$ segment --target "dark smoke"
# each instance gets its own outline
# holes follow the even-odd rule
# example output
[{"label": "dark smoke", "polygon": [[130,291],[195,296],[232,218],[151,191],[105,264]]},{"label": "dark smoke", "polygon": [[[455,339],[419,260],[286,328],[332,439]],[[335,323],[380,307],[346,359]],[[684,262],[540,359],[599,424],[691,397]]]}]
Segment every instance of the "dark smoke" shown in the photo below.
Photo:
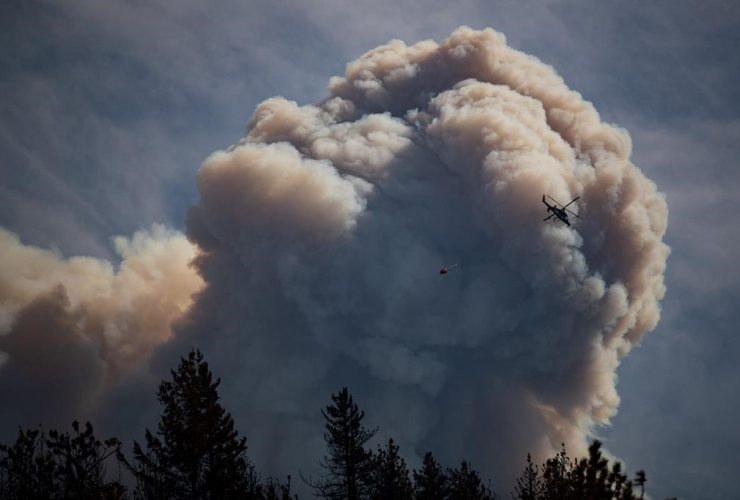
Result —
[{"label": "dark smoke", "polygon": [[[53,393],[48,377],[18,381],[18,373],[38,365],[32,345],[44,344],[55,353],[45,370],[67,371],[63,383],[72,403],[53,403],[71,414],[101,404],[111,386],[150,361],[156,375],[163,376],[192,345],[201,348],[222,380],[221,392],[240,429],[249,439],[250,455],[268,474],[310,472],[322,449],[320,409],[332,393],[347,384],[381,434],[394,437],[413,468],[429,448],[448,466],[465,457],[505,488],[528,451],[539,461],[565,443],[573,454],[583,453],[588,436],[617,412],[616,370],[622,357],[658,322],[668,248],[662,241],[668,214],[665,198],[630,160],[631,140],[626,130],[602,123],[594,107],[566,85],[550,66],[507,46],[500,33],[460,28],[441,44],[429,41],[407,46],[398,40],[372,50],[347,66],[347,76],[330,80],[330,96],[318,105],[303,106],[279,97],[260,103],[248,125],[244,140],[207,158],[197,176],[200,199],[188,212],[187,234],[197,251],[178,235],[168,232],[119,241],[125,263],[117,274],[107,263],[79,258],[69,260],[22,244],[9,233],[1,233],[3,250],[13,256],[0,272],[0,396],[17,398],[18,391]],[[583,218],[570,229],[559,223],[544,223],[543,192],[564,203],[581,196],[571,208]],[[22,404],[14,420],[56,411],[33,401]],[[460,263],[445,276],[438,269]],[[186,264],[192,256],[199,278]],[[49,272],[33,274],[41,262]]]},{"label": "dark smoke", "polygon": [[[400,442],[413,463],[431,446],[447,460],[470,457],[489,474],[501,478],[511,474],[511,459],[533,451],[539,460],[565,444],[579,454],[596,424],[606,424],[619,405],[614,373],[622,357],[658,322],[668,247],[661,241],[668,220],[665,198],[629,159],[631,142],[627,131],[602,123],[592,105],[566,86],[550,66],[506,46],[502,34],[461,28],[441,45],[428,41],[409,47],[398,40],[373,50],[348,65],[346,77],[331,80],[331,96],[320,104],[301,107],[280,97],[259,104],[240,143],[207,159],[197,175],[201,199],[189,212],[188,235],[202,250],[196,264],[207,286],[168,351],[173,354],[192,344],[204,345],[215,359],[223,360],[232,397],[243,401],[242,422],[253,433],[252,448],[258,459],[299,468],[317,456],[318,410],[331,392],[348,383],[384,432]],[[569,229],[561,224],[538,225],[546,214],[540,198],[544,192],[563,202],[582,197],[573,208],[586,220]],[[442,278],[437,269],[454,261],[461,264]]]}]

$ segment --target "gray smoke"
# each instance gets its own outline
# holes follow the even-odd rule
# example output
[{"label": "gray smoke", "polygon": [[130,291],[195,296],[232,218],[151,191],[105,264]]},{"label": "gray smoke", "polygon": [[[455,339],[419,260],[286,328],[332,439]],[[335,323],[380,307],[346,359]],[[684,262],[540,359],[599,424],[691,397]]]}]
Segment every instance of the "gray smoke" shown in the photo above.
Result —
[{"label": "gray smoke", "polygon": [[[573,453],[582,453],[595,425],[607,423],[617,410],[616,371],[621,358],[657,323],[668,248],[662,241],[668,217],[665,198],[630,160],[631,140],[627,131],[601,122],[595,108],[567,86],[551,67],[506,45],[502,34],[462,27],[440,45],[429,40],[409,47],[398,40],[372,50],[347,66],[346,76],[330,80],[330,97],[318,105],[300,106],[279,96],[259,104],[240,143],[207,159],[198,173],[199,202],[189,211],[188,236],[201,250],[196,265],[207,286],[161,359],[170,363],[188,345],[202,345],[222,366],[227,391],[251,440],[255,460],[280,468],[303,466],[320,456],[321,421],[315,417],[331,393],[348,384],[375,423],[401,443],[412,464],[430,447],[447,462],[467,457],[494,478],[510,478],[530,450],[539,461],[565,443]],[[574,209],[586,220],[569,229],[560,223],[542,224],[544,192],[565,203],[580,195]],[[460,262],[447,276],[438,275],[439,267]]]},{"label": "gray smoke", "polygon": [[13,234],[0,227],[0,398],[4,403],[0,418],[4,442],[13,437],[18,425],[33,427],[39,423],[67,430],[72,421],[93,418],[106,391],[134,368],[146,362],[152,350],[171,336],[171,322],[189,306],[192,296],[203,282],[188,264],[195,254],[195,250],[182,234],[155,225],[151,231],[137,232],[132,238],[114,237],[114,246],[122,260],[117,271],[109,262],[87,257],[65,258],[56,252],[25,245]]},{"label": "gray smoke", "polygon": [[[372,50],[347,66],[346,76],[331,79],[328,99],[306,107],[276,96],[260,104],[247,125],[247,135],[235,146],[207,157],[197,176],[200,199],[188,212],[187,235],[197,249],[173,232],[117,240],[125,262],[119,271],[95,259],[69,258],[23,245],[10,233],[0,232],[3,256],[0,262],[0,396],[22,401],[12,423],[41,413],[71,416],[122,397],[154,404],[154,389],[132,393],[146,361],[156,376],[165,376],[190,347],[200,347],[222,381],[221,393],[241,432],[248,437],[251,458],[270,475],[310,471],[323,450],[321,408],[346,384],[383,437],[393,436],[413,468],[429,448],[447,466],[466,457],[500,488],[508,488],[528,451],[539,462],[565,444],[575,455],[584,451],[587,438],[617,412],[616,371],[620,361],[658,321],[668,247],[662,242],[668,214],[665,198],[630,160],[631,140],[627,131],[602,122],[593,106],[566,85],[551,67],[507,46],[501,33],[462,27],[440,45],[430,40],[409,46],[398,40]],[[564,203],[581,196],[571,208],[584,218],[569,229],[560,223],[544,223],[543,192]],[[18,396],[35,392],[53,402],[33,401]],[[134,413],[140,403],[108,413]],[[439,268],[459,264],[442,277]],[[110,394],[115,383],[125,396]]]}]

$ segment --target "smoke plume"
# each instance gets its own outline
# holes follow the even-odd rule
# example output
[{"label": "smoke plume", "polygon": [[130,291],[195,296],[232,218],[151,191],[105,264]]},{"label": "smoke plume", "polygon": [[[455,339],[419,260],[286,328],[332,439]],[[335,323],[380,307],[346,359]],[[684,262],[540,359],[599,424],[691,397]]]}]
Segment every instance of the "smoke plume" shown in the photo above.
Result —
[{"label": "smoke plume", "polygon": [[[109,383],[153,352],[150,368],[163,376],[192,345],[201,348],[223,383],[220,390],[242,433],[249,438],[250,456],[269,474],[309,471],[323,451],[321,407],[346,384],[383,437],[393,436],[412,467],[429,448],[447,466],[465,458],[504,489],[528,452],[540,461],[565,443],[575,455],[584,451],[587,437],[617,412],[616,371],[620,361],[659,320],[668,247],[662,242],[668,214],[665,198],[630,160],[631,140],[627,131],[601,121],[597,111],[543,62],[507,46],[502,34],[462,27],[440,44],[428,40],[409,46],[397,40],[372,50],[347,66],[346,76],[331,79],[328,97],[320,104],[301,106],[280,96],[260,103],[248,123],[246,136],[237,144],[206,159],[196,177],[201,199],[188,212],[187,235],[197,252],[180,236],[165,232],[116,241],[124,261],[118,273],[102,262],[81,258],[65,260],[52,253],[22,246],[12,235],[1,233],[3,253],[0,287],[2,316],[0,395],[40,386],[50,398],[58,389],[73,395],[75,411],[92,404]],[[544,219],[543,193],[565,203],[578,196],[572,228]],[[41,364],[32,352],[40,347],[51,363]],[[40,403],[25,400],[20,409],[29,412]],[[438,269],[458,263],[443,276]]]},{"label": "smoke plume", "polygon": [[[278,96],[261,103],[248,123],[246,136],[237,145],[209,156],[196,176],[201,199],[189,211],[187,235],[201,250],[196,262],[206,287],[170,348],[173,354],[187,345],[202,345],[223,363],[257,456],[269,462],[302,465],[293,457],[316,457],[317,409],[342,385],[348,384],[382,430],[403,444],[413,464],[431,447],[447,461],[467,457],[494,478],[508,477],[530,450],[540,460],[564,444],[580,454],[596,424],[606,424],[618,408],[615,371],[621,359],[658,321],[668,247],[661,241],[668,220],[665,198],[630,160],[631,140],[627,131],[602,122],[593,105],[567,87],[552,67],[507,46],[501,33],[460,28],[441,44],[428,41],[409,46],[398,40],[370,51],[347,66],[346,76],[331,79],[329,97],[319,104],[302,106]],[[573,208],[583,219],[570,228],[559,222],[543,224],[545,193],[564,203],[581,196]],[[458,262],[460,266],[440,277],[439,267]]]},{"label": "smoke plume", "polygon": [[32,426],[40,423],[66,428],[75,419],[90,418],[105,391],[131,369],[145,361],[152,350],[170,337],[172,321],[188,307],[192,296],[203,282],[188,264],[196,251],[182,234],[156,226],[149,232],[138,232],[131,238],[115,237],[113,243],[122,261],[117,271],[108,262],[86,257],[64,258],[57,252],[26,246],[15,235],[0,228],[0,386],[0,399],[5,402],[0,422],[5,432],[12,432],[20,425]]}]

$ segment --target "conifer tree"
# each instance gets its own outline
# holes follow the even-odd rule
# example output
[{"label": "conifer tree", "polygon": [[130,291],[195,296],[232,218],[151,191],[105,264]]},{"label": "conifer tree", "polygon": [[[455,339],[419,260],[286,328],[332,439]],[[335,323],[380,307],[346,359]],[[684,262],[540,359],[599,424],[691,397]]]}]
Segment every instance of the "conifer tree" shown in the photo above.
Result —
[{"label": "conifer tree", "polygon": [[538,500],[542,498],[543,490],[542,478],[539,475],[539,468],[532,463],[531,456],[529,453],[527,456],[527,465],[522,476],[517,479],[517,486],[515,487],[516,499],[521,500]]},{"label": "conifer tree", "polygon": [[254,490],[254,485],[250,484],[251,471],[246,452],[246,438],[239,438],[232,418],[219,403],[218,389],[220,378],[215,381],[200,351],[191,351],[187,358],[182,358],[177,371],[171,370],[172,381],[162,381],[157,394],[159,402],[165,407],[155,436],[148,429],[145,434],[146,450],[136,441],[134,447],[134,464],[129,464],[123,456],[120,457],[137,478],[136,498],[149,500],[180,499],[235,499],[250,498]]},{"label": "conifer tree", "polygon": [[447,475],[448,477],[447,500],[493,500],[495,496],[488,487],[483,484],[477,471],[473,470],[470,466],[467,461],[462,461],[460,469],[448,469]]},{"label": "conifer tree", "polygon": [[[254,498],[256,500],[291,500],[291,479],[289,475],[286,484],[282,484],[273,478],[268,478],[264,484],[259,484],[256,486]],[[295,498],[297,499],[297,494]]]},{"label": "conifer tree", "polygon": [[[543,468],[543,500],[568,500],[573,498],[573,477],[572,473],[573,469],[571,462],[567,455],[564,443],[560,452],[553,458],[547,460]],[[585,463],[583,469],[583,474],[585,474]]]},{"label": "conifer tree", "polygon": [[9,500],[24,499],[40,499],[53,498],[54,486],[55,466],[52,453],[46,445],[46,436],[42,429],[34,430],[19,428],[18,436],[14,445],[8,446],[0,444],[0,498]]},{"label": "conifer tree", "polygon": [[106,463],[109,458],[119,452],[121,444],[118,439],[112,438],[101,442],[95,437],[91,423],[87,421],[84,432],[80,430],[79,422],[75,421],[71,424],[76,435],[71,436],[67,433],[59,433],[55,430],[49,431],[48,447],[53,454],[56,467],[56,487],[59,498],[92,499],[98,499],[110,496],[114,497],[122,492],[123,488],[118,482],[107,482],[106,478],[107,468]]},{"label": "conifer tree", "polygon": [[11,446],[0,445],[0,499],[41,499],[45,500],[68,499],[85,500],[116,499],[123,498],[126,489],[117,481],[110,481],[106,473],[106,461],[120,448],[120,443],[115,437],[102,442],[94,437],[92,425],[88,422],[84,431],[80,430],[79,422],[72,423],[75,436],[51,430],[48,435],[41,430],[25,430],[21,428],[15,445]]},{"label": "conifer tree", "polygon": [[[622,471],[620,462],[613,463],[610,468],[608,460],[601,454],[601,445],[600,441],[594,441],[589,448],[589,456],[573,462],[568,458],[564,445],[561,451],[553,458],[547,460],[543,467],[541,495],[533,497],[538,500],[637,500],[632,489],[632,483]],[[527,469],[525,475],[520,478],[518,484],[526,483]]]},{"label": "conifer tree", "polygon": [[635,485],[639,486],[641,490],[640,500],[644,499],[644,486],[647,481],[645,471],[643,470],[638,470],[636,473]]},{"label": "conifer tree", "polygon": [[440,466],[435,460],[431,451],[425,454],[422,469],[419,471],[413,470],[414,486],[414,500],[443,500],[446,498],[447,478],[444,472]]},{"label": "conifer tree", "polygon": [[319,464],[326,472],[317,480],[303,478],[304,482],[313,488],[317,497],[340,500],[358,500],[367,498],[370,492],[371,477],[373,466],[373,456],[371,451],[366,450],[364,446],[376,433],[378,429],[368,430],[361,424],[366,413],[362,412],[345,386],[337,395],[331,394],[333,404],[326,407],[326,411],[322,410],[322,414],[326,420],[324,437],[327,447],[327,453]]},{"label": "conifer tree", "polygon": [[413,489],[408,470],[405,461],[399,454],[399,447],[395,444],[390,438],[385,448],[378,447],[378,450],[375,456],[372,478],[371,500],[411,500],[413,497]]}]

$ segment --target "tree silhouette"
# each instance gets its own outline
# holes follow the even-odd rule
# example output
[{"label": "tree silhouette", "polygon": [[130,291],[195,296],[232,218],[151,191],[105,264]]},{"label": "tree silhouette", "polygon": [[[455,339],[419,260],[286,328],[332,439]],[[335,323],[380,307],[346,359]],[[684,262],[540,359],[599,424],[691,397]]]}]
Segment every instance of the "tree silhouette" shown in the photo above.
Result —
[{"label": "tree silhouette", "polygon": [[[264,484],[260,484],[259,480],[255,479],[253,483],[255,487],[253,496],[254,500],[291,500],[291,477],[287,476],[287,484],[283,484],[273,478],[268,478]],[[298,498],[296,494],[295,498]]]},{"label": "tree silhouette", "polygon": [[22,499],[41,499],[52,498],[54,491],[55,464],[51,453],[46,444],[46,436],[43,430],[24,430],[19,428],[18,436],[13,446],[0,445],[0,498],[11,500]]},{"label": "tree silhouette", "polygon": [[172,381],[162,381],[157,394],[159,402],[165,407],[155,436],[147,429],[145,434],[146,450],[136,441],[134,445],[134,464],[130,464],[121,454],[120,458],[138,480],[134,497],[148,500],[181,499],[244,499],[253,497],[255,486],[251,481],[254,477],[246,453],[246,438],[239,438],[232,418],[218,402],[219,398],[217,390],[221,379],[214,380],[201,352],[191,350],[187,358],[182,358],[177,370],[171,370]]},{"label": "tree silhouette", "polygon": [[515,489],[516,496],[514,498],[521,500],[536,500],[542,498],[544,487],[542,479],[539,475],[539,468],[535,465],[533,465],[530,454],[527,454],[527,465],[521,477],[517,479],[517,485]]},{"label": "tree silhouette", "polygon": [[102,442],[95,438],[92,425],[88,422],[84,431],[80,431],[79,423],[75,421],[72,425],[75,432],[75,436],[51,430],[47,436],[42,430],[20,430],[15,445],[11,446],[0,445],[0,499],[77,499],[81,500],[120,499],[125,495],[125,488],[117,481],[107,481],[106,476],[106,461],[120,448],[120,443],[115,437]]},{"label": "tree silhouette", "polygon": [[621,469],[621,463],[615,461],[610,468],[608,460],[602,456],[600,441],[594,441],[589,448],[589,457],[574,461],[569,460],[564,444],[559,454],[544,463],[541,480],[538,476],[538,470],[533,466],[529,455],[524,473],[517,481],[515,498],[531,500],[636,500],[631,483]]},{"label": "tree silhouette", "polygon": [[467,461],[463,461],[459,469],[447,469],[448,485],[446,498],[449,500],[493,500],[497,497],[491,492],[490,488],[483,484],[477,471],[473,470]]},{"label": "tree silhouette", "polygon": [[646,481],[647,483],[646,475],[644,470],[637,470],[636,475],[635,484],[640,487],[641,491],[640,498],[642,500],[644,497],[644,488]]},{"label": "tree silhouette", "polygon": [[596,439],[589,447],[589,456],[576,462],[572,468],[570,480],[574,498],[588,498],[612,500],[631,500],[636,499],[632,490],[632,484],[622,472],[620,462],[614,462],[610,470],[608,460],[602,456],[600,442]]},{"label": "tree silhouette", "polygon": [[435,460],[431,451],[425,454],[422,469],[419,471],[413,470],[414,486],[414,500],[443,500],[446,498],[447,478],[441,467]]},{"label": "tree silhouette", "polygon": [[75,435],[71,436],[66,433],[61,434],[54,430],[49,431],[48,446],[53,454],[56,467],[56,489],[62,498],[91,499],[98,499],[102,497],[110,497],[114,498],[123,494],[123,486],[117,482],[106,483],[107,459],[119,452],[121,444],[118,439],[112,438],[101,442],[94,436],[93,427],[90,422],[86,423],[84,431],[80,431],[79,423],[75,420],[72,425]]},{"label": "tree silhouette", "polygon": [[408,470],[405,461],[399,454],[399,447],[395,444],[391,438],[384,449],[379,446],[374,458],[374,464],[372,478],[371,499],[376,500],[411,500],[413,497],[413,489]]},{"label": "tree silhouette", "polygon": [[560,452],[553,458],[547,460],[543,467],[543,499],[548,500],[565,500],[574,498],[572,479],[572,466],[566,452],[564,443]]},{"label": "tree silhouette", "polygon": [[313,488],[316,495],[322,498],[349,500],[357,500],[367,497],[370,491],[373,467],[373,454],[363,447],[375,434],[378,429],[366,430],[362,424],[365,413],[360,410],[345,386],[337,395],[331,394],[333,404],[326,407],[326,411],[322,410],[322,414],[326,420],[324,438],[327,448],[327,453],[319,464],[326,472],[317,480],[302,478],[304,482]]}]

